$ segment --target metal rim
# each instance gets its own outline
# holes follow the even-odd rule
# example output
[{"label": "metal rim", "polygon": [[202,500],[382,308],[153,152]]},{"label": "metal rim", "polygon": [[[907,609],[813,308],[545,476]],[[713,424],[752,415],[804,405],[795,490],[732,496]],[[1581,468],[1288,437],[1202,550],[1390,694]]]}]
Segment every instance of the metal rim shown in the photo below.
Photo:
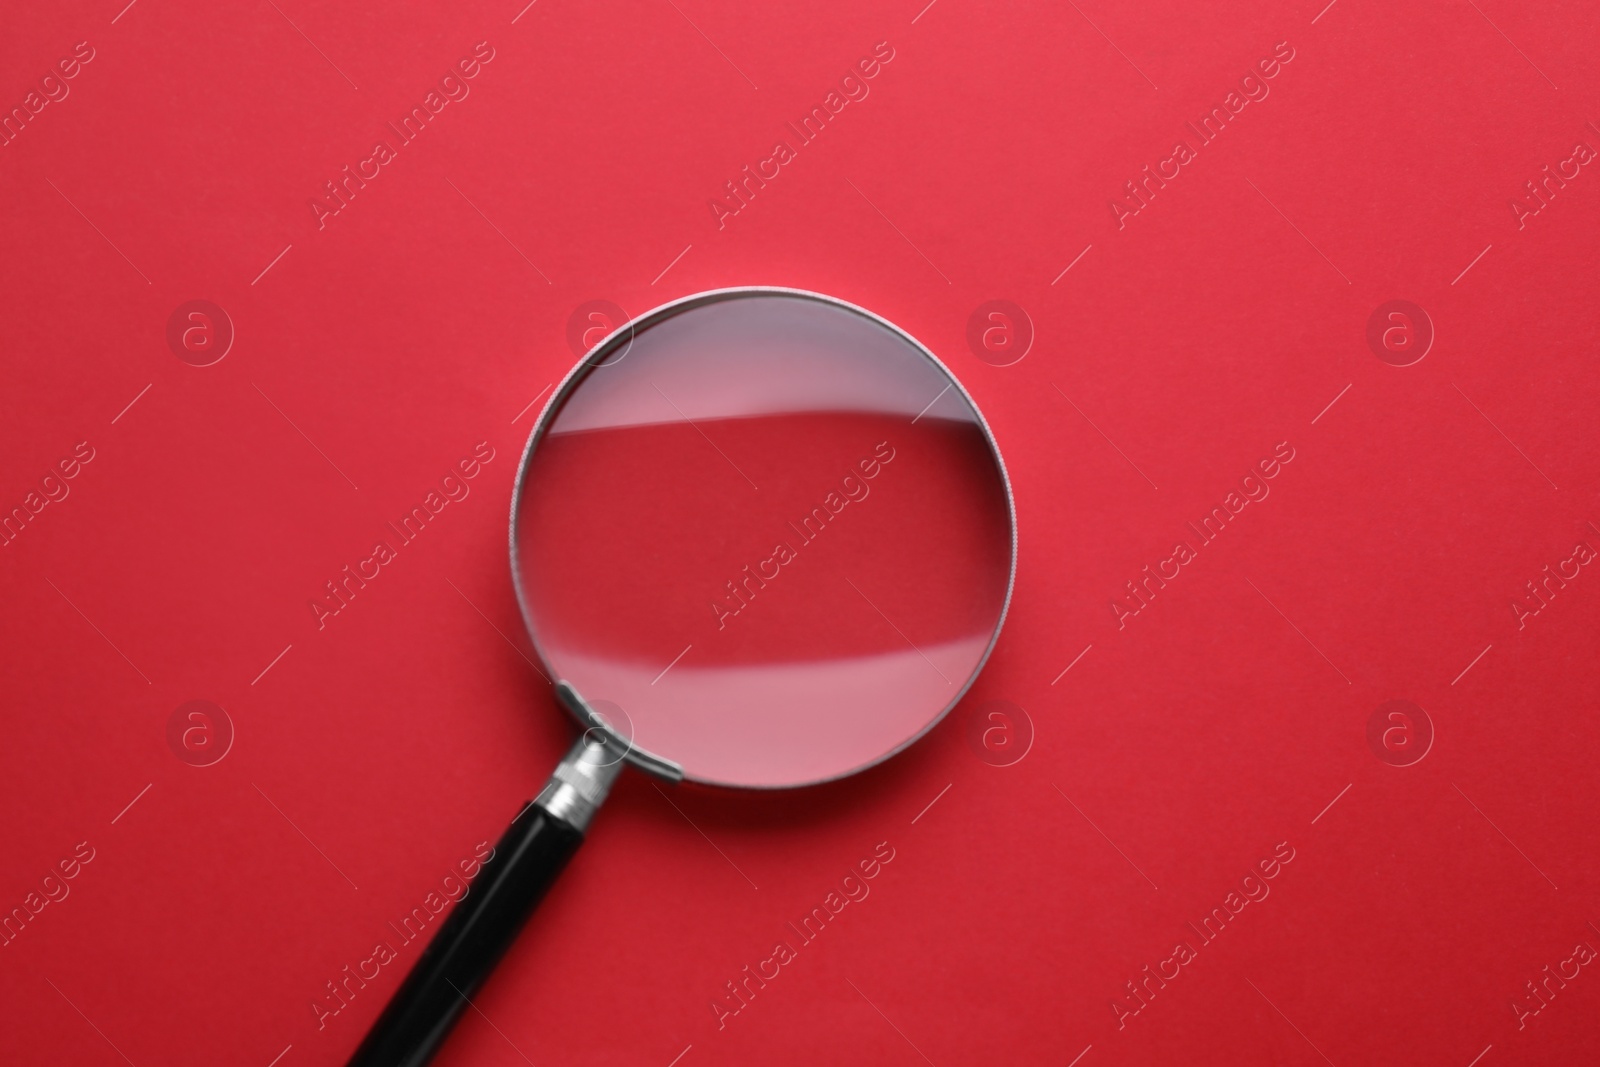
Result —
[{"label": "metal rim", "polygon": [[892,749],[871,760],[831,776],[784,785],[753,785],[700,778],[684,772],[677,763],[638,747],[631,740],[618,736],[580,702],[560,700],[582,727],[617,737],[631,764],[659,778],[690,781],[725,789],[761,792],[801,788],[841,780],[881,764],[923,738],[945,719],[972,687],[993,652],[1008,614],[1015,585],[1018,547],[1016,508],[1010,478],[993,431],[973,398],[958,378],[927,346],[903,328],[865,308],[842,299],[807,290],[773,286],[744,286],[708,290],[667,302],[619,326],[587,353],[564,377],[542,409],[522,450],[510,503],[509,541],[512,584],[528,638],[552,685],[560,688],[564,683],[541,648],[534,629],[532,615],[520,581],[518,561],[518,517],[531,457],[567,397],[625,341],[629,343],[654,324],[698,307],[726,300],[765,296],[784,296],[814,301],[855,313],[903,338],[941,373],[968,405],[984,435],[1004,489],[1009,522],[1010,556],[1005,595],[988,644],[959,691],[924,727]]}]

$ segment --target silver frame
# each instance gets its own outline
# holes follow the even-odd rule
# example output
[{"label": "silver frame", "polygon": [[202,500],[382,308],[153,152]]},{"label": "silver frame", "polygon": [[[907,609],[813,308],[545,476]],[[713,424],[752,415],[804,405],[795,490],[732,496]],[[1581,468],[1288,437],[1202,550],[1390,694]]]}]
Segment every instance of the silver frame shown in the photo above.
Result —
[{"label": "silver frame", "polygon": [[[512,584],[530,642],[562,702],[581,726],[616,740],[630,763],[653,776],[674,782],[685,780],[726,789],[762,792],[807,787],[843,779],[874,767],[905,750],[936,727],[969,691],[991,656],[1009,611],[1016,578],[1018,537],[1015,503],[1010,479],[994,434],[978,406],[954,373],[924,344],[896,324],[856,304],[807,290],[768,285],[713,289],[665,303],[618,327],[573,367],[550,396],[533,427],[520,458],[510,506],[509,542]],[[666,319],[704,305],[729,299],[775,295],[807,299],[851,311],[901,336],[937,368],[963,398],[977,418],[998,469],[1006,496],[1010,535],[1010,562],[1006,592],[998,619],[981,658],[952,700],[916,734],[874,759],[833,776],[789,785],[748,785],[698,778],[686,774],[678,764],[638,747],[619,735],[587,705],[571,685],[556,676],[535,635],[530,610],[519,579],[517,521],[531,455],[565,400],[591,372],[602,365],[621,341],[631,345],[638,333]]]}]

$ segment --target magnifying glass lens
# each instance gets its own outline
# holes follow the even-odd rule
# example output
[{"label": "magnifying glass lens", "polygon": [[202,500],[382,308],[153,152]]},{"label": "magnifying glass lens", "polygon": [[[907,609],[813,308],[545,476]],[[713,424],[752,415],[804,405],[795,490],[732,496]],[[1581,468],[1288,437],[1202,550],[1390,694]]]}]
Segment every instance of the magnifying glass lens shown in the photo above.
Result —
[{"label": "magnifying glass lens", "polygon": [[568,387],[529,456],[515,521],[516,579],[533,638],[547,664],[589,702],[606,701],[626,712],[631,743],[679,764],[689,779],[731,786],[780,787],[831,779],[876,762],[918,737],[958,698],[989,652],[1006,605],[1012,564],[1012,515],[1003,471],[978,413],[944,370],[904,334],[860,311],[801,294],[745,292],[683,304],[598,353]]}]

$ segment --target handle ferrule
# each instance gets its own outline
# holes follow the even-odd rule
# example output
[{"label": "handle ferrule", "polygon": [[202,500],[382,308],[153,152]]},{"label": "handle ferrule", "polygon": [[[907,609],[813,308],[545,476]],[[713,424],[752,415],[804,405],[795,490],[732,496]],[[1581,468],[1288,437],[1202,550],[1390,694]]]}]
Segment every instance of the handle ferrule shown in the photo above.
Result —
[{"label": "handle ferrule", "polygon": [[626,760],[619,754],[616,740],[590,731],[577,741],[558,766],[534,803],[581,832],[586,831],[596,812],[607,796]]}]

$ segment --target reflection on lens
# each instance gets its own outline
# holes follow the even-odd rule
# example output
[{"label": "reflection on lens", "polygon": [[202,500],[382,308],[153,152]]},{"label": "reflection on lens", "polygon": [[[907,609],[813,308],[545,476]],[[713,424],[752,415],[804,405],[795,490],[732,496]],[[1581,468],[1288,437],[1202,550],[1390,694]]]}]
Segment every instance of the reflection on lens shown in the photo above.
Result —
[{"label": "reflection on lens", "polygon": [[562,401],[530,456],[516,514],[516,580],[535,643],[553,671],[586,698],[625,708],[637,747],[675,761],[695,780],[741,786],[783,786],[833,778],[875,761],[918,736],[955,700],[986,655],[1004,611],[1012,561],[1011,514],[1003,473],[976,412],[946,374],[905,336],[859,311],[802,294],[742,290],[678,308],[634,331],[627,359],[588,368]]}]

